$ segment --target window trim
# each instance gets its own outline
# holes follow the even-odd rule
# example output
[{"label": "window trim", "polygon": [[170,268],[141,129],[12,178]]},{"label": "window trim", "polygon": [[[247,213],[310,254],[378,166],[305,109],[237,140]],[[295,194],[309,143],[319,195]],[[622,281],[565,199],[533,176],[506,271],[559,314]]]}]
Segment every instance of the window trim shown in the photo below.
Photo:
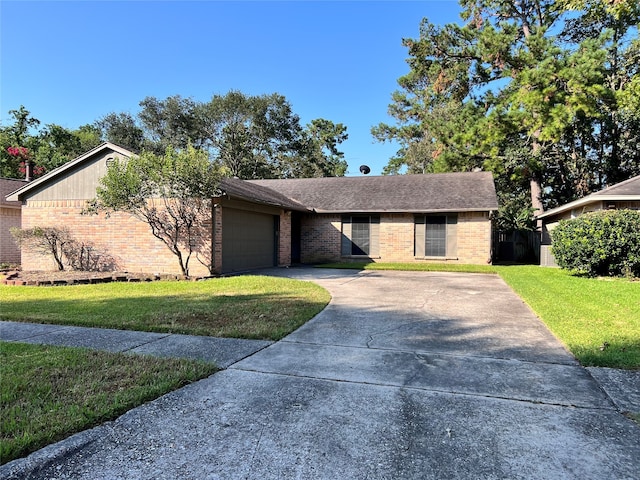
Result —
[{"label": "window trim", "polygon": [[[415,215],[414,220],[414,258],[417,260],[458,260],[458,252],[457,239],[458,213],[433,213],[429,214]],[[445,254],[441,256],[427,255],[427,217],[445,217]]]},{"label": "window trim", "polygon": [[[380,258],[379,249],[379,243],[380,231],[379,233],[380,218],[380,214],[346,214],[341,216],[341,243],[340,252],[341,258],[353,258],[358,259],[369,258],[373,259]],[[354,245],[352,233],[352,226],[354,223],[359,224],[367,224],[369,227],[368,232],[369,240],[369,253],[363,254],[353,254]],[[362,219],[367,218],[369,222],[354,222],[353,218]]]}]

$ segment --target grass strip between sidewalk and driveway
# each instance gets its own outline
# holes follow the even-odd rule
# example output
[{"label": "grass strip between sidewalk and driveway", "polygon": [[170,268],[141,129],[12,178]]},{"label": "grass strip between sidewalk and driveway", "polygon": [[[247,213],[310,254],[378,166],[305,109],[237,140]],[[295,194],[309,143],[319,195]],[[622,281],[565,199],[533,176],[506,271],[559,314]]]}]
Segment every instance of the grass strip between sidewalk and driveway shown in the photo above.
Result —
[{"label": "grass strip between sidewalk and driveway", "polygon": [[210,375],[217,370],[213,364],[189,360],[160,358],[120,354],[67,347],[33,345],[0,341],[0,464],[4,464],[77,432],[116,418],[128,410],[187,384]]},{"label": "grass strip between sidewalk and driveway", "polygon": [[170,333],[254,339],[278,340],[299,327],[322,310],[330,300],[329,293],[316,284],[284,278],[247,275],[194,282],[182,281],[162,281],[146,283],[113,283],[56,287],[0,286],[0,318],[4,320]]},{"label": "grass strip between sidewalk and driveway", "polygon": [[435,271],[498,274],[523,300],[574,355],[582,365],[640,370],[640,281],[617,278],[591,278],[574,275],[564,270],[533,265],[478,265],[423,263],[415,264],[357,263],[322,264],[325,268],[350,268],[373,270]]}]

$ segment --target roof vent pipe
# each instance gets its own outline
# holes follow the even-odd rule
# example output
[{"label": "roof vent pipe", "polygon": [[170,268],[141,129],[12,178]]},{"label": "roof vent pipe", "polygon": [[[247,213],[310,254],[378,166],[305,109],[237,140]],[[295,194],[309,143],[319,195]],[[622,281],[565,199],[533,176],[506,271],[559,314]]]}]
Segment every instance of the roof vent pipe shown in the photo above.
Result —
[{"label": "roof vent pipe", "polygon": [[25,160],[25,179],[28,183],[29,182],[33,180],[33,172],[34,168],[33,167],[33,163],[29,159]]}]

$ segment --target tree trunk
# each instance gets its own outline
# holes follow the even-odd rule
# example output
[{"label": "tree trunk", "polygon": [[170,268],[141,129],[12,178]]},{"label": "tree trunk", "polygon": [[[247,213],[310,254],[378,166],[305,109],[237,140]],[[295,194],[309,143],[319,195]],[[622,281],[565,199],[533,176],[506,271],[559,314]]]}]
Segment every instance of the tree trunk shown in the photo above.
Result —
[{"label": "tree trunk", "polygon": [[[539,180],[535,178],[530,178],[530,184],[531,198],[532,206],[534,210],[534,215],[538,215],[544,212],[543,205],[541,199],[542,188]],[[542,226],[542,222],[539,218],[536,222],[536,227],[540,230]]]}]

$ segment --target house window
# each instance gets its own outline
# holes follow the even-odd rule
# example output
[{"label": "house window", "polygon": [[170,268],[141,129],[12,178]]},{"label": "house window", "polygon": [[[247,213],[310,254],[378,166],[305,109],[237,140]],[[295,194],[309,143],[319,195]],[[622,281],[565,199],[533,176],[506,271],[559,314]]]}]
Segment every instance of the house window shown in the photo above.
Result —
[{"label": "house window", "polygon": [[342,256],[375,256],[379,255],[379,227],[380,219],[378,215],[346,215],[342,217],[342,245],[341,252]]},{"label": "house window", "polygon": [[425,240],[425,256],[446,256],[446,216],[435,216],[431,217],[426,217]]},{"label": "house window", "polygon": [[457,258],[457,214],[448,214],[446,215],[421,215],[415,217],[415,233],[414,252],[416,257],[438,257]]}]

